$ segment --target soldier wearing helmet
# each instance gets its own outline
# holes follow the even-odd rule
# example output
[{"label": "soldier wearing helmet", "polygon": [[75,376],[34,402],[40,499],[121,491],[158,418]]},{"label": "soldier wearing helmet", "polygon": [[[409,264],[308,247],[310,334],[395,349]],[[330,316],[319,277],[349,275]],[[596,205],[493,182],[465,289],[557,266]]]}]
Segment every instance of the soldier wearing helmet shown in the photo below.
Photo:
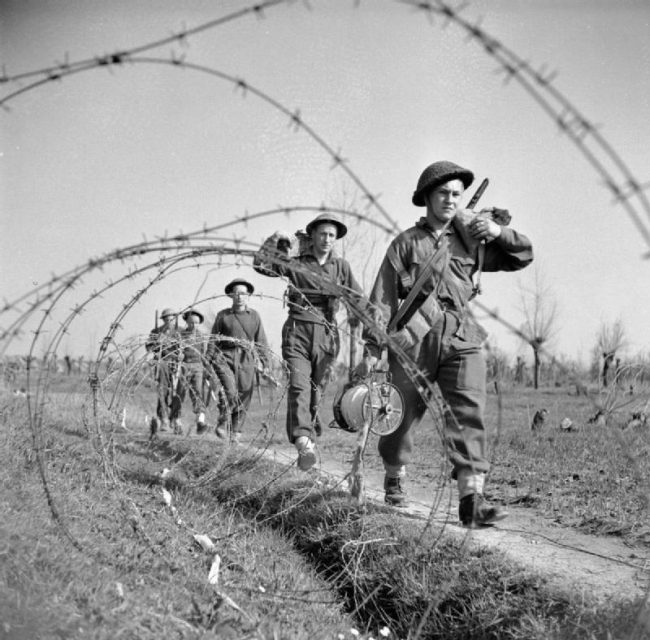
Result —
[{"label": "soldier wearing helmet", "polygon": [[198,326],[204,322],[203,314],[193,307],[183,312],[182,317],[186,325],[180,332],[183,352],[182,373],[182,379],[183,389],[188,391],[196,421],[196,428],[197,434],[203,433],[207,427],[205,420],[205,406],[202,395],[204,362],[206,347],[206,338]]},{"label": "soldier wearing helmet", "polygon": [[306,225],[306,234],[300,232],[292,242],[289,235],[277,232],[267,239],[254,259],[254,268],[264,275],[285,277],[289,283],[286,296],[289,310],[288,317],[282,329],[282,354],[289,371],[289,383],[286,428],[289,441],[295,445],[298,453],[298,467],[305,472],[316,463],[315,436],[320,434],[319,406],[339,351],[339,338],[336,322],[336,315],[341,297],[366,300],[348,262],[334,254],[335,242],[347,234],[347,226],[331,213],[321,213]]},{"label": "soldier wearing helmet", "polygon": [[216,428],[217,437],[226,438],[230,429],[231,438],[235,443],[240,440],[245,418],[252,399],[258,366],[266,370],[268,366],[268,344],[261,318],[257,311],[249,307],[250,296],[254,291],[254,285],[242,278],[236,278],[226,285],[224,291],[232,300],[231,306],[218,312],[212,328],[207,357],[223,389],[226,403],[220,406],[219,422]]},{"label": "soldier wearing helmet", "polygon": [[[508,515],[502,508],[488,503],[483,497],[484,478],[489,466],[486,450],[486,435],[483,415],[486,398],[486,368],[481,346],[486,334],[468,310],[468,303],[479,290],[472,279],[483,271],[515,271],[528,265],[534,259],[529,239],[508,227],[509,217],[506,211],[492,208],[476,213],[460,208],[461,199],[474,178],[472,172],[452,162],[442,161],[431,164],[422,172],[412,197],[414,206],[426,207],[426,215],[392,241],[381,264],[370,298],[388,321],[389,334],[394,340],[384,344],[367,328],[364,333],[366,340],[366,357],[356,371],[362,377],[373,369],[385,346],[393,381],[404,397],[404,413],[401,425],[394,433],[379,438],[379,450],[385,469],[385,502],[398,507],[407,503],[403,481],[413,446],[412,428],[420,422],[426,410],[427,389],[423,396],[404,366],[398,347],[410,357],[431,384],[437,383],[446,404],[444,433],[459,493],[459,519],[466,526],[488,526]],[[406,298],[410,306],[403,308]]]},{"label": "soldier wearing helmet", "polygon": [[156,412],[156,416],[152,418],[150,427],[153,436],[157,431],[169,431],[170,425],[175,433],[182,433],[182,427],[180,420],[183,393],[180,378],[180,362],[182,358],[180,335],[177,328],[177,314],[172,308],[164,308],[161,314],[162,325],[154,327],[145,343],[146,350],[153,355],[158,396]]}]

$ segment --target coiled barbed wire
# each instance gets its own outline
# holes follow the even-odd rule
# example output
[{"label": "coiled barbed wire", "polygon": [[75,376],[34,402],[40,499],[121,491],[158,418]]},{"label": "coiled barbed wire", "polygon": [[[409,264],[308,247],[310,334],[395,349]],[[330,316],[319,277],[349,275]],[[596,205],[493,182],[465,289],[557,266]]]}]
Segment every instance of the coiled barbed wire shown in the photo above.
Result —
[{"label": "coiled barbed wire", "polygon": [[[100,419],[100,406],[104,401],[111,412],[120,405],[118,392],[109,402],[101,398],[100,365],[112,347],[120,357],[124,348],[116,337],[125,317],[146,292],[174,273],[204,264],[207,257],[237,259],[248,267],[257,247],[244,239],[234,240],[212,234],[233,224],[279,213],[292,215],[300,211],[330,211],[352,216],[365,223],[379,225],[365,214],[322,207],[289,207],[252,215],[246,214],[235,221],[185,234],[159,238],[116,250],[91,260],[3,305],[0,317],[17,314],[0,336],[0,353],[4,354],[10,343],[24,331],[40,311],[44,314],[36,323],[27,361],[28,384],[32,382],[37,345],[54,313],[85,279],[109,265],[128,263],[156,253],[160,258],[143,266],[134,266],[117,280],[104,283],[85,299],[77,300],[47,345],[43,359],[56,354],[66,333],[88,306],[101,300],[102,295],[119,285],[150,273],[150,281],[130,297],[109,325],[90,371],[94,433],[98,434],[98,448],[105,460],[112,459],[110,437],[104,439],[104,425]],[[429,18],[443,18],[443,28],[451,24],[461,29],[468,40],[477,43],[495,62],[506,83],[515,79],[569,139],[632,219],[642,237],[650,245],[650,233],[644,217],[650,217],[646,186],[632,175],[627,166],[594,125],[554,87],[554,74],[534,69],[481,27],[479,23],[467,20],[461,15],[467,5],[453,6],[448,3],[398,0]],[[166,65],[196,71],[231,83],[242,96],[253,95],[286,116],[294,130],[303,132],[330,156],[333,168],[341,168],[359,189],[368,205],[380,212],[386,223],[380,228],[387,233],[395,233],[400,228],[348,164],[347,160],[309,125],[298,108],[292,110],[246,81],[213,68],[194,64],[175,52],[170,58],[144,57],[143,52],[168,43],[184,44],[193,35],[247,15],[262,15],[264,11],[288,2],[268,0],[192,29],[182,30],[169,37],[125,51],[76,62],[65,62],[36,71],[13,75],[3,74],[1,81],[6,84],[22,82],[33,77],[38,79],[0,98],[0,106],[6,107],[22,94],[75,74],[102,68],[116,68],[127,63],[146,65]],[[425,396],[430,414],[439,416],[443,409],[435,389],[405,352],[401,352],[379,323],[361,310],[353,293],[323,281],[323,289],[345,301],[358,320],[393,348],[401,363]],[[37,454],[42,448],[41,435],[44,405],[49,385],[49,369],[37,369],[36,380],[28,396],[29,418]],[[475,306],[530,344],[535,337],[526,335],[496,312],[475,301]],[[56,522],[63,523],[48,488],[44,466],[41,462],[43,481]],[[122,388],[129,389],[130,371],[122,374]],[[68,536],[75,546],[79,544],[68,531]],[[549,357],[553,354],[541,349]]]}]

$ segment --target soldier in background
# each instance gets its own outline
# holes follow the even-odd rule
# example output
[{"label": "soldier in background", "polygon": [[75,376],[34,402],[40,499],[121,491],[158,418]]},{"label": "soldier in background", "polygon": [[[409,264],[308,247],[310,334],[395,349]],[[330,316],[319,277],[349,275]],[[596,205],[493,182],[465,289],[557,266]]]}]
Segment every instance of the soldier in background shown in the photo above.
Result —
[{"label": "soldier in background", "polygon": [[158,430],[162,432],[169,431],[170,425],[175,433],[180,433],[182,428],[179,420],[182,402],[182,389],[179,381],[181,352],[180,335],[176,327],[177,312],[169,308],[165,308],[161,313],[162,326],[156,326],[151,332],[145,344],[146,350],[153,355],[153,361],[155,365],[155,377],[157,385],[158,397],[156,415],[151,421],[151,434],[154,435]]},{"label": "soldier in background", "polygon": [[182,344],[182,373],[181,377],[183,392],[187,389],[192,404],[192,408],[196,418],[196,426],[197,434],[203,433],[207,427],[205,420],[205,407],[202,395],[204,361],[206,349],[206,340],[198,325],[203,323],[204,317],[200,312],[194,309],[189,309],[183,313],[182,317],[186,325],[180,332]]},{"label": "soldier in background", "polygon": [[250,296],[254,291],[253,284],[241,278],[228,282],[224,292],[232,298],[232,306],[218,313],[212,328],[207,357],[217,376],[225,394],[227,408],[221,406],[219,421],[216,430],[217,436],[224,438],[228,435],[227,424],[229,419],[232,438],[235,442],[239,441],[246,413],[251,403],[258,366],[268,369],[268,344],[263,325],[259,314],[248,306]]},{"label": "soldier in background", "polygon": [[294,244],[299,244],[296,255],[290,255],[292,241],[288,235],[278,231],[266,240],[254,260],[254,268],[263,275],[286,277],[290,282],[287,294],[289,315],[282,329],[282,354],[289,370],[289,381],[286,429],[289,440],[295,446],[298,453],[298,469],[308,471],[316,462],[315,437],[319,432],[320,421],[318,414],[319,406],[338,354],[340,345],[336,321],[340,297],[324,290],[323,279],[341,287],[367,304],[361,288],[354,277],[348,261],[333,254],[335,242],[347,234],[347,227],[332,214],[322,213],[306,226],[306,234],[297,234]]}]

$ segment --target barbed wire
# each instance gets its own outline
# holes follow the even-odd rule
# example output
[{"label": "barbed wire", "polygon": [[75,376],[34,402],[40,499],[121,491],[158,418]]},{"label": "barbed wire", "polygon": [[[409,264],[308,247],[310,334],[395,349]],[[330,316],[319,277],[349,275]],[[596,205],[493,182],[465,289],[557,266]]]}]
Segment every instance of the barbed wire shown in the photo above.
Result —
[{"label": "barbed wire", "polygon": [[[57,354],[64,339],[82,314],[115,288],[148,277],[148,281],[128,296],[115,317],[107,320],[108,327],[99,344],[96,359],[89,365],[89,415],[86,425],[111,486],[120,488],[123,504],[139,513],[120,479],[120,467],[115,445],[120,409],[126,405],[125,398],[144,384],[146,356],[132,360],[143,344],[142,338],[122,343],[118,335],[129,313],[152,289],[174,274],[199,267],[225,268],[228,260],[249,269],[260,245],[242,238],[226,238],[219,233],[227,228],[271,216],[284,215],[293,220],[298,214],[328,212],[348,216],[362,224],[370,224],[390,235],[400,230],[398,225],[337,149],[309,125],[299,110],[288,107],[245,80],[204,65],[195,64],[175,52],[169,58],[142,56],[145,51],[172,43],[185,46],[190,37],[248,15],[263,16],[263,11],[289,2],[285,0],[268,0],[212,21],[135,48],[75,62],[68,61],[35,71],[12,75],[4,73],[0,81],[5,84],[31,81],[27,85],[0,97],[0,106],[6,107],[20,95],[72,75],[103,68],[115,69],[126,64],[158,65],[191,70],[231,83],[244,98],[249,93],[285,116],[293,129],[303,132],[331,158],[332,168],[342,169],[360,191],[368,207],[382,213],[383,223],[367,213],[329,207],[324,205],[280,207],[252,214],[247,212],[224,223],[191,232],[163,236],[107,252],[57,276],[10,301],[5,301],[0,313],[0,318],[13,316],[0,335],[0,356],[4,355],[9,345],[29,327],[33,333],[26,368],[29,391],[27,397],[28,417],[41,480],[54,521],[77,550],[84,547],[71,530],[49,484],[43,452],[44,403],[52,380],[49,367],[35,369],[34,356],[48,324],[65,303],[89,277],[99,275],[106,266],[127,266],[126,273],[100,284],[86,297],[77,298],[46,343],[42,362]],[[643,216],[650,217],[650,206],[646,192],[648,185],[635,178],[624,161],[602,135],[598,126],[588,120],[554,85],[555,73],[532,67],[476,23],[462,17],[466,6],[434,1],[397,0],[430,18],[442,18],[443,27],[453,24],[495,61],[505,83],[516,80],[575,146],[613,196],[616,203],[621,204],[650,248],[650,232]],[[371,308],[356,292],[321,278],[322,291],[343,301],[349,312],[365,329],[391,350],[423,398],[443,448],[448,446],[444,437],[445,406],[435,385],[393,338]],[[226,466],[226,446],[214,467],[187,484],[194,488],[208,486],[234,470]],[[477,300],[473,305],[531,346],[535,338]],[[121,364],[102,379],[101,367],[110,351],[120,356]],[[270,430],[274,431],[282,395],[269,412]],[[613,394],[606,397],[610,410],[623,407]],[[441,490],[434,495],[434,509],[444,495]],[[448,464],[441,465],[440,478],[448,476]],[[145,529],[139,524],[145,542],[153,547]],[[313,484],[312,492],[333,491]],[[355,555],[345,570],[354,573]],[[548,359],[554,356],[544,347],[540,350]],[[280,471],[268,481],[275,481],[287,471]],[[169,511],[186,526],[177,511]],[[104,388],[112,390],[109,397],[103,397]],[[502,415],[498,413],[498,431],[502,425]],[[344,328],[344,334],[349,340],[352,334]],[[260,451],[270,442],[263,439]],[[205,302],[216,299],[212,296],[201,299]],[[272,264],[280,258],[270,257]],[[198,531],[187,526],[191,534]]]},{"label": "barbed wire", "polygon": [[[433,16],[443,18],[443,29],[452,24],[462,29],[468,41],[475,41],[486,54],[496,61],[505,83],[515,79],[542,109],[544,113],[555,121],[561,133],[567,136],[599,176],[617,204],[621,204],[632,220],[649,249],[646,257],[650,257],[650,202],[646,192],[650,182],[637,179],[619,154],[600,132],[599,127],[588,119],[553,83],[557,75],[557,71],[549,71],[543,63],[537,69],[481,27],[481,20],[471,21],[461,15],[469,5],[464,2],[455,6],[443,0],[394,0],[424,14],[433,25]],[[378,195],[372,193],[350,167],[339,151],[329,144],[304,120],[299,109],[291,109],[245,80],[222,72],[214,68],[192,63],[172,53],[170,58],[138,58],[137,54],[174,42],[187,43],[188,37],[250,14],[263,15],[263,11],[285,3],[289,0],[268,0],[190,29],[184,29],[168,37],[129,49],[76,62],[69,61],[22,74],[7,75],[5,70],[0,79],[0,83],[15,83],[32,77],[45,76],[0,98],[0,107],[7,108],[7,104],[20,95],[53,81],[58,81],[70,75],[99,68],[120,66],[126,62],[170,65],[202,72],[232,83],[244,96],[250,92],[288,117],[292,128],[306,132],[332,159],[332,168],[340,167],[361,191],[369,206],[375,207],[387,221],[396,224],[378,201]],[[392,231],[400,231],[396,225]]]},{"label": "barbed wire", "polygon": [[443,28],[452,23],[462,30],[467,40],[475,43],[498,64],[497,72],[503,76],[504,85],[514,79],[542,110],[545,114],[555,121],[560,132],[569,139],[600,177],[605,188],[609,190],[617,204],[623,205],[650,250],[650,201],[647,194],[649,183],[643,183],[635,177],[621,156],[600,132],[600,126],[591,121],[553,84],[558,71],[548,71],[546,65],[541,65],[537,69],[481,27],[481,20],[470,21],[461,14],[469,5],[464,2],[455,6],[443,0],[396,0],[423,13],[432,23],[434,16],[443,18]]}]

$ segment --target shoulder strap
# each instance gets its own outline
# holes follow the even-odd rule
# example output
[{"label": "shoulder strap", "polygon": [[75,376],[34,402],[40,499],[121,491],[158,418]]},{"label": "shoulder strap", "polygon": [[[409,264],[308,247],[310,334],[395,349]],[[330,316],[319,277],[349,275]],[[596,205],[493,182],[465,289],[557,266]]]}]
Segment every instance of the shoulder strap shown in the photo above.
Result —
[{"label": "shoulder strap", "polygon": [[233,312],[233,315],[239,324],[243,331],[246,337],[249,341],[254,342],[254,339],[249,335],[247,330],[246,328],[238,316],[238,314]]},{"label": "shoulder strap", "polygon": [[411,307],[415,299],[420,292],[424,284],[433,274],[437,265],[444,256],[444,252],[440,253],[441,246],[446,246],[446,243],[440,242],[445,236],[450,223],[451,222],[447,222],[441,231],[431,255],[425,264],[410,290],[407,296],[400,306],[388,325],[388,332],[394,331],[403,317]]}]

